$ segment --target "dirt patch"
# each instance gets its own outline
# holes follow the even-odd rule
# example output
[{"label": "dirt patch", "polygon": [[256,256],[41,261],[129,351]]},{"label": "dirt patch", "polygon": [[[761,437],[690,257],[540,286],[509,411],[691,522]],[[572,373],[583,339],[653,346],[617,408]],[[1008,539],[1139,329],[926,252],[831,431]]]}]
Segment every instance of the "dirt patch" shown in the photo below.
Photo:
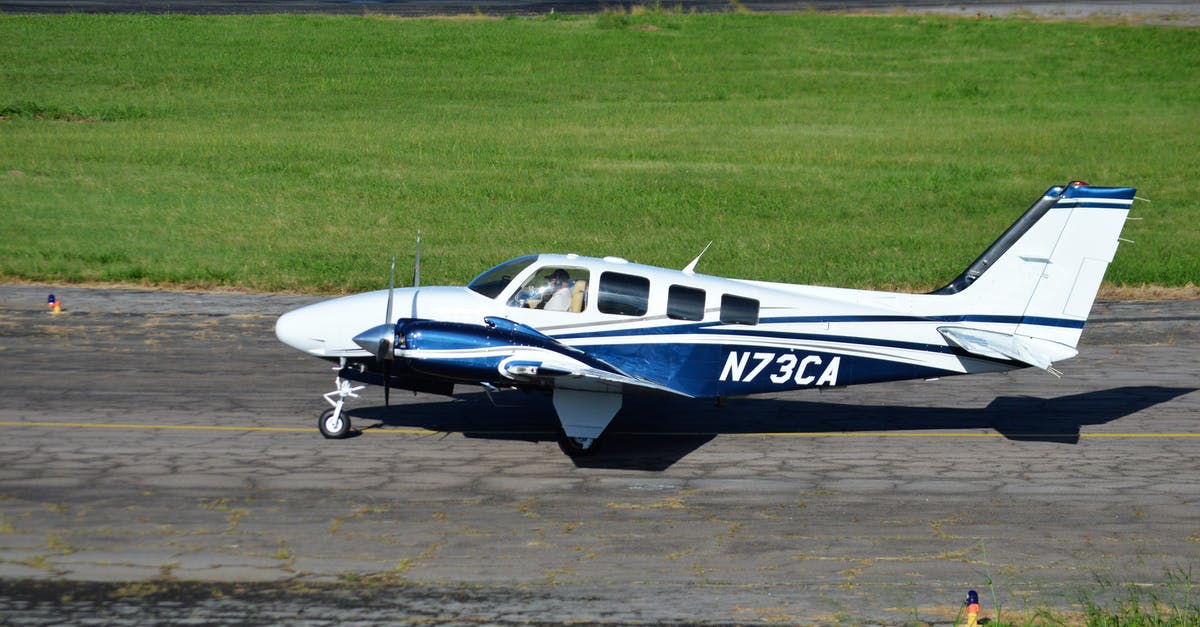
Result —
[{"label": "dirt patch", "polygon": [[1126,286],[1105,285],[1100,288],[1098,300],[1145,301],[1172,301],[1195,300],[1200,299],[1200,286],[1190,283],[1184,286],[1171,287],[1152,285]]}]

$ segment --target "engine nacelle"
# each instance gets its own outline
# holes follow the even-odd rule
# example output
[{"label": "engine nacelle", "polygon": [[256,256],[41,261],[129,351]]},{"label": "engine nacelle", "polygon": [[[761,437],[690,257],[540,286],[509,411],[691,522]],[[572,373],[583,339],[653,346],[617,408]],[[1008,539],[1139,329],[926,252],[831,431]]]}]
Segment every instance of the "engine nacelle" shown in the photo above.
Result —
[{"label": "engine nacelle", "polygon": [[488,317],[483,324],[469,324],[416,319],[402,320],[396,325],[396,355],[405,360],[408,367],[422,374],[452,378],[467,382],[508,384],[570,374],[590,360],[580,351],[562,344],[530,327],[501,318]]}]

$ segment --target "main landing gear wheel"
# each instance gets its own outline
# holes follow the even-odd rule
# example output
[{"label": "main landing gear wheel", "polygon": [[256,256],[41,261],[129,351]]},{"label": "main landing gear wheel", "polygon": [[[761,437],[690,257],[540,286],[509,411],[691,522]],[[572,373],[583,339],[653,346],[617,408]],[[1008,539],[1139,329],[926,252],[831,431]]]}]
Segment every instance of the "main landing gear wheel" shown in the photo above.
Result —
[{"label": "main landing gear wheel", "polygon": [[598,439],[594,438],[581,438],[569,437],[560,425],[557,432],[558,436],[558,444],[562,452],[572,458],[579,458],[594,455],[597,447]]},{"label": "main landing gear wheel", "polygon": [[321,433],[325,438],[332,439],[339,439],[347,437],[351,428],[350,418],[343,412],[339,412],[332,408],[323,411],[318,421],[318,427]]}]

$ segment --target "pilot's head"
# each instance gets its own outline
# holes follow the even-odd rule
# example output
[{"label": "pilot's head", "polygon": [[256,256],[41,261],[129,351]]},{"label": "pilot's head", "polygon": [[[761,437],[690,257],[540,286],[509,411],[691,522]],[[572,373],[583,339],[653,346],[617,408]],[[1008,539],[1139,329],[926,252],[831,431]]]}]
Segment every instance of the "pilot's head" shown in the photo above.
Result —
[{"label": "pilot's head", "polygon": [[569,275],[564,269],[557,269],[549,274],[545,275],[546,283],[553,288],[557,288],[566,285],[569,280]]}]

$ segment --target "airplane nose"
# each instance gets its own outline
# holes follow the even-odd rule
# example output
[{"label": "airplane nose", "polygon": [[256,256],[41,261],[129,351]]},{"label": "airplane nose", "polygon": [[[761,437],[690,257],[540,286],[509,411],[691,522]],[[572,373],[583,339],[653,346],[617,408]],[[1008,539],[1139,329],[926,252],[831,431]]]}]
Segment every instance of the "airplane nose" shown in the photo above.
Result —
[{"label": "airplane nose", "polygon": [[[327,358],[350,357],[362,357],[364,349],[371,355],[379,352],[377,344],[379,339],[390,336],[380,331],[374,331],[376,347],[367,349],[355,343],[354,337],[370,332],[381,323],[387,309],[389,290],[376,290],[317,302],[286,313],[277,319],[275,327],[276,335],[281,342],[311,355]],[[411,309],[414,289],[409,288],[395,289],[394,300],[396,311],[406,312]]]},{"label": "airplane nose", "polygon": [[284,314],[277,321],[275,327],[276,336],[282,343],[307,353],[317,355],[325,355],[325,341],[320,335],[320,329],[315,326],[313,318],[304,307]]}]

